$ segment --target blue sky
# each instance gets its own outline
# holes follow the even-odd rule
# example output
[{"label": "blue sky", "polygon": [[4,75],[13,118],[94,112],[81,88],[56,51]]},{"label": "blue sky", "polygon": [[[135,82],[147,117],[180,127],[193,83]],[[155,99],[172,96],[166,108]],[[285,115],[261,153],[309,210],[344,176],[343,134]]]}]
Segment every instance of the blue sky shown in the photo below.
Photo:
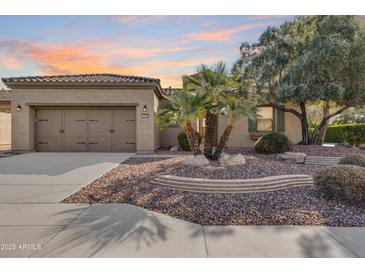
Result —
[{"label": "blue sky", "polygon": [[154,77],[160,78],[163,87],[173,86],[177,87],[181,86],[181,75],[193,73],[198,65],[202,63],[211,64],[221,60],[226,62],[229,67],[239,55],[239,47],[242,42],[251,42],[257,40],[261,32],[269,26],[278,26],[287,20],[291,20],[293,16],[0,16],[0,77],[36,75],[46,75],[88,73],[116,73]]}]

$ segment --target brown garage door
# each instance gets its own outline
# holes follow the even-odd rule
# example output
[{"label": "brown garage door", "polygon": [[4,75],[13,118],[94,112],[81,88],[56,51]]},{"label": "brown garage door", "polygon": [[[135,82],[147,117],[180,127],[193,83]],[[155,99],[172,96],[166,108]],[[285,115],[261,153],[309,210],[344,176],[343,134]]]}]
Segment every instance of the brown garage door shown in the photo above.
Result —
[{"label": "brown garage door", "polygon": [[37,151],[46,152],[55,152],[59,151],[74,152],[134,152],[136,149],[136,115],[135,108],[107,109],[91,108],[93,109],[78,108],[73,109],[38,109],[36,113],[37,117],[36,129],[37,135],[36,144],[37,142]]}]

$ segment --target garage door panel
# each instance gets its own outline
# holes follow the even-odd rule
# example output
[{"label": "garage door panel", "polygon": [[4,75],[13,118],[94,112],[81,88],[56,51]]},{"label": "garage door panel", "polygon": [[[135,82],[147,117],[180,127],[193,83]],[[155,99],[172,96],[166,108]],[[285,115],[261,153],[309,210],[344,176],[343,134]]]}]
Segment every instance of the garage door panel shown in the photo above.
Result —
[{"label": "garage door panel", "polygon": [[136,132],[136,113],[134,109],[127,109],[123,110],[116,110],[115,113],[114,135],[118,137],[123,137],[123,136],[131,138],[135,138]]},{"label": "garage door panel", "polygon": [[136,113],[135,109],[124,109],[122,110],[116,110],[115,113],[114,123],[113,146],[113,151],[118,152],[136,152]]},{"label": "garage door panel", "polygon": [[62,151],[62,138],[60,137],[41,137],[37,138],[37,151],[42,152],[58,152]]},{"label": "garage door panel", "polygon": [[66,137],[64,139],[64,151],[67,152],[86,152],[87,150],[87,142],[86,137],[82,138]]},{"label": "garage door panel", "polygon": [[92,152],[111,152],[111,138],[91,138],[90,136],[89,145],[89,151]]},{"label": "garage door panel", "polygon": [[49,137],[60,137],[61,133],[60,134],[60,129],[62,129],[62,110],[38,110],[37,113],[37,134],[40,138]]},{"label": "garage door panel", "polygon": [[100,137],[105,138],[110,138],[111,136],[112,122],[112,111],[110,110],[90,110],[89,115],[89,134],[90,138]]},{"label": "garage door panel", "polygon": [[133,137],[121,137],[123,138],[114,137],[113,140],[113,151],[116,152],[134,152],[136,151],[136,147],[135,138]]},{"label": "garage door panel", "polygon": [[65,137],[86,138],[87,132],[87,110],[65,110],[64,113],[64,135]]}]

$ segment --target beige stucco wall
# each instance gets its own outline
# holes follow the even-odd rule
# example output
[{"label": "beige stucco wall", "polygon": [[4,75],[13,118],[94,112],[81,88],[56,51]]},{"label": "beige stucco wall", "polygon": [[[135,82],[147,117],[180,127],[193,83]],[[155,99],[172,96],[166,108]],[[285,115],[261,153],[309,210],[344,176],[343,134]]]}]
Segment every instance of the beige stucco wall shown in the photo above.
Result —
[{"label": "beige stucco wall", "polygon": [[[255,141],[252,140],[248,131],[248,116],[243,116],[235,123],[230,137],[228,141],[227,148],[244,147],[252,147]],[[294,143],[297,143],[301,141],[301,128],[299,119],[293,114],[286,112],[285,115],[285,130],[284,134]],[[226,119],[221,116],[218,121],[218,140],[223,133],[226,126]]]},{"label": "beige stucco wall", "polygon": [[[243,116],[235,122],[234,127],[231,133],[231,135],[228,141],[227,146],[228,148],[247,147],[252,147],[253,143],[255,142],[251,140],[248,130],[248,118],[247,116]],[[220,137],[223,133],[227,125],[227,122],[225,117],[221,116],[218,121],[218,142],[220,139]]]},{"label": "beige stucco wall", "polygon": [[[248,129],[248,116],[243,116],[235,123],[230,137],[227,144],[227,148],[252,147],[255,141],[251,139]],[[285,116],[285,132],[284,132],[293,143],[297,143],[301,141],[301,131],[300,122],[298,118],[294,115],[290,113],[286,113]],[[160,145],[165,147],[178,145],[177,140],[177,135],[180,130],[180,127],[172,127],[163,130],[160,135]],[[218,120],[218,142],[227,125],[227,121],[225,117],[220,116]]]},{"label": "beige stucco wall", "polygon": [[[155,111],[157,110],[155,94],[152,88],[139,88],[137,89],[13,89],[12,94],[12,150],[17,151],[33,151],[35,138],[34,129],[34,105],[58,105],[79,106],[100,105],[104,106],[127,105],[136,105],[136,142],[137,152],[150,152],[157,148],[158,144],[155,125]],[[148,110],[149,118],[142,118],[143,106],[146,105]],[[15,109],[17,105],[21,105],[22,109],[19,113]]]},{"label": "beige stucco wall", "polygon": [[[11,143],[11,113],[4,112],[0,112],[0,145],[10,145]],[[11,107],[10,102],[9,104],[1,103],[0,104],[0,109],[10,109]]]},{"label": "beige stucco wall", "polygon": [[301,140],[301,128],[300,121],[294,114],[290,113],[286,112],[288,113],[285,113],[285,119],[286,123],[285,128],[285,133],[290,140],[295,144],[300,142]]}]

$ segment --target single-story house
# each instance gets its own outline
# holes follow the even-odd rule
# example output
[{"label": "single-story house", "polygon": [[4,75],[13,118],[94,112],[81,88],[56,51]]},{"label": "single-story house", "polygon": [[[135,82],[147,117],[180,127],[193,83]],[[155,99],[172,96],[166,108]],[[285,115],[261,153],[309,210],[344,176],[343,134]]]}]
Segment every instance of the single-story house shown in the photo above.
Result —
[{"label": "single-story house", "polygon": [[[180,129],[173,127],[160,131],[155,119],[159,106],[168,103],[166,97],[180,90],[171,88],[163,89],[158,79],[144,77],[113,74],[83,74],[79,75],[41,76],[1,78],[3,82],[10,90],[0,96],[0,106],[6,106],[4,113],[11,114],[11,127],[0,121],[1,135],[11,136],[11,150],[19,152],[37,151],[44,152],[85,152],[89,151],[102,152],[137,152],[141,153],[152,152],[161,147],[177,146],[177,135]],[[228,143],[228,147],[250,147],[258,137],[266,132],[279,131],[284,133],[294,142],[298,142],[300,138],[300,122],[292,113],[283,113],[266,106],[258,108],[261,117],[254,121],[250,121],[245,115],[237,122]],[[217,137],[222,134],[226,125],[225,117],[219,117]],[[204,119],[196,122],[196,129],[204,135]]]}]

